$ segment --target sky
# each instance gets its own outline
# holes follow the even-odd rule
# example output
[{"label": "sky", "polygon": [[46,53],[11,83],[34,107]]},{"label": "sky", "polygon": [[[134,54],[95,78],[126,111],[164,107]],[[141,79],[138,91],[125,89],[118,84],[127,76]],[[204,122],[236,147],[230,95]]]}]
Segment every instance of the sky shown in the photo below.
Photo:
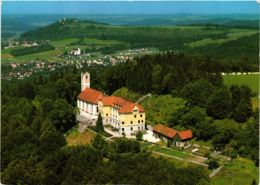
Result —
[{"label": "sky", "polygon": [[137,1],[93,1],[73,1],[66,1],[68,2],[60,1],[3,1],[2,4],[2,10],[3,14],[176,14],[180,13],[199,14],[238,14],[242,13],[247,14],[259,14],[259,4],[256,3],[256,1],[170,1],[148,1],[150,2],[144,1],[143,2]]}]

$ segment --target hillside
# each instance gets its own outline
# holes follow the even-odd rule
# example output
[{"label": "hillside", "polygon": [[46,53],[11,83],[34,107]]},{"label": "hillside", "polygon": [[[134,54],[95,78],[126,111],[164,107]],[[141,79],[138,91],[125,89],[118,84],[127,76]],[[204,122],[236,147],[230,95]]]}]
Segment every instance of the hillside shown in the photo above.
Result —
[{"label": "hillside", "polygon": [[[112,48],[103,47],[101,48],[95,48],[96,51],[108,50],[107,54],[116,50],[131,48],[152,47],[158,48],[160,50],[176,50],[182,52],[193,53],[211,56],[220,59],[240,60],[243,57],[247,58],[250,62],[254,63],[258,62],[257,54],[258,42],[257,34],[258,30],[251,27],[246,28],[232,28],[229,26],[213,25],[205,24],[207,25],[181,26],[116,26],[90,21],[82,21],[75,19],[64,19],[50,25],[31,31],[22,34],[20,39],[31,40],[47,40],[56,41],[75,38],[79,38],[79,41],[75,43],[70,43],[70,45],[84,46],[89,43],[84,42],[87,39],[96,39],[104,42],[110,40],[116,43]],[[88,51],[94,51],[92,49]],[[228,50],[228,52],[222,52]]]}]

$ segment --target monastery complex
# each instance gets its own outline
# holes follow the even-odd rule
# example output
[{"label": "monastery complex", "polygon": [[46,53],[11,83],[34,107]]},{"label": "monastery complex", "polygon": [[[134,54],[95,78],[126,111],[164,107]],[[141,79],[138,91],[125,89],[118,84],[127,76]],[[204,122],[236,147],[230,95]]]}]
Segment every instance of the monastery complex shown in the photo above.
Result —
[{"label": "monastery complex", "polygon": [[86,72],[81,74],[81,92],[77,98],[77,105],[80,111],[80,115],[85,117],[95,122],[98,117],[99,112],[102,117],[104,125],[110,125],[114,128],[117,129],[120,134],[124,134],[129,135],[134,134],[139,131],[145,129],[145,110],[140,105],[116,96],[108,96],[100,91],[90,88],[90,74]]}]

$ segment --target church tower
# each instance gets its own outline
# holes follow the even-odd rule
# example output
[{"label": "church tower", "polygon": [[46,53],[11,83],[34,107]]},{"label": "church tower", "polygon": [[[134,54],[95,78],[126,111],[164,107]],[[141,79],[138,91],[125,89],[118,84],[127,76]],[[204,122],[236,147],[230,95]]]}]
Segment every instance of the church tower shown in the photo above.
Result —
[{"label": "church tower", "polygon": [[90,88],[90,74],[87,72],[83,73],[81,73],[81,91],[83,91],[87,88]]}]

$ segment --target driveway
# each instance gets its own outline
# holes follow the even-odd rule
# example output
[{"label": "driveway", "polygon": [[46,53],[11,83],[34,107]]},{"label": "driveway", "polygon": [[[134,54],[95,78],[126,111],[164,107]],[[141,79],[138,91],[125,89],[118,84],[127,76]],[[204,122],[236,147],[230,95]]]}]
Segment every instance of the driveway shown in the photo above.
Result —
[{"label": "driveway", "polygon": [[146,134],[143,135],[143,140],[147,140],[149,142],[155,143],[161,141],[160,139],[155,137],[154,135],[153,137],[153,132],[151,130],[147,130]]}]

